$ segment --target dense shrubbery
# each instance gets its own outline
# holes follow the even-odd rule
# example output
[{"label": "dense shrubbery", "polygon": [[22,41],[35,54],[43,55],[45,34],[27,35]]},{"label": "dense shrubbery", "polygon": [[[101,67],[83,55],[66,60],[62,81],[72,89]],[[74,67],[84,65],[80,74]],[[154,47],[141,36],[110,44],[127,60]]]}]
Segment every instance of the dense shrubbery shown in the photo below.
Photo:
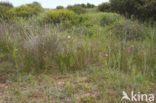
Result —
[{"label": "dense shrubbery", "polygon": [[110,12],[111,10],[111,4],[109,3],[102,3],[104,4],[100,4],[98,7],[98,10],[104,12]]},{"label": "dense shrubbery", "polygon": [[12,8],[13,8],[13,5],[9,3],[4,2],[0,2],[0,21],[4,20],[8,20],[11,19],[11,16],[8,11]]},{"label": "dense shrubbery", "polygon": [[49,11],[45,18],[43,18],[43,21],[47,23],[55,23],[53,24],[62,23],[72,23],[73,24],[77,22],[77,16],[74,12],[70,10],[63,9],[61,10],[55,10]]},{"label": "dense shrubbery", "polygon": [[146,20],[144,19],[148,19],[150,18],[156,20],[156,1],[154,0],[110,0],[112,9],[117,12],[121,13],[122,14],[129,17],[133,15],[138,18],[141,19]]},{"label": "dense shrubbery", "polygon": [[8,20],[9,19],[8,15],[9,17],[8,13],[8,9],[6,7],[0,6],[0,21],[4,20]]},{"label": "dense shrubbery", "polygon": [[116,32],[114,32],[116,36],[120,39],[125,40],[142,40],[146,38],[148,34],[145,30],[144,26],[142,25],[140,25],[136,22],[134,22],[129,20],[125,20],[123,21],[122,21],[114,26],[114,31]]},{"label": "dense shrubbery", "polygon": [[80,6],[76,5],[72,6],[68,6],[67,9],[71,10],[78,14],[82,14],[86,12],[86,10]]},{"label": "dense shrubbery", "polygon": [[22,6],[10,9],[9,13],[14,16],[17,17],[30,17],[34,15],[37,15],[43,11],[43,9],[40,5],[39,7],[39,4],[33,3],[34,4],[22,5]]}]

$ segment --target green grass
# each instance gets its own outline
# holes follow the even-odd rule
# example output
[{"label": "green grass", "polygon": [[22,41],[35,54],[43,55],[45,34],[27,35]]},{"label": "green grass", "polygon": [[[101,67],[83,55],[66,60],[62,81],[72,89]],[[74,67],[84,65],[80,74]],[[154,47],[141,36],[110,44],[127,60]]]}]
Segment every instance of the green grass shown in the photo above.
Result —
[{"label": "green grass", "polygon": [[[27,20],[21,19],[10,24],[6,23],[0,23],[0,32],[1,30],[0,39],[0,103],[72,103],[117,103],[121,102],[122,95],[122,91],[129,93],[133,90],[137,92],[146,93],[155,93],[156,89],[156,60],[155,56],[156,50],[156,44],[155,40],[156,28],[150,25],[146,25],[136,21],[128,20],[118,14],[96,12],[95,9],[89,9],[86,14],[79,15],[85,20],[77,25],[59,23],[61,24],[47,24],[45,25],[39,22],[46,13],[37,17],[35,16]],[[127,39],[131,34],[137,35],[140,39]],[[146,31],[146,34],[142,34],[142,29]],[[119,24],[123,24],[120,28]],[[130,21],[131,25],[127,22]]]}]

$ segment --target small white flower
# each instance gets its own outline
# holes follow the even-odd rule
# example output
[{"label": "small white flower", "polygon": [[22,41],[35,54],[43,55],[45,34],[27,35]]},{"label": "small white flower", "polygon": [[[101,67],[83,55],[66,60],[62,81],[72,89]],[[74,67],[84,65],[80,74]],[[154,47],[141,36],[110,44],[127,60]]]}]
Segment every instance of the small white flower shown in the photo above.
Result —
[{"label": "small white flower", "polygon": [[68,38],[69,39],[72,37],[69,35]]}]

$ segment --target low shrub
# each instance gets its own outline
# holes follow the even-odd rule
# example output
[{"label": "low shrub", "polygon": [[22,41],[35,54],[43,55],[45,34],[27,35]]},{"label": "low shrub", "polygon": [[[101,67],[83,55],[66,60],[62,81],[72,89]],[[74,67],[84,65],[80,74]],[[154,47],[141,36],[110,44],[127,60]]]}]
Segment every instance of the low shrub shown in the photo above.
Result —
[{"label": "low shrub", "polygon": [[44,19],[43,17],[43,21],[47,23],[55,23],[53,24],[62,23],[69,23],[73,24],[77,22],[77,18],[78,19],[76,14],[72,11],[70,10],[63,9],[61,10],[55,10],[49,11],[45,17]]},{"label": "low shrub", "polygon": [[25,18],[34,16],[32,15],[37,15],[43,11],[43,8],[39,6],[35,3],[34,4],[22,5],[22,6],[10,9],[10,11],[9,11],[11,15],[15,16],[16,17],[24,17]]},{"label": "low shrub", "polygon": [[90,21],[88,15],[80,15],[78,19],[78,23],[83,26],[88,27],[92,27],[93,25]]},{"label": "low shrub", "polygon": [[114,23],[123,19],[122,16],[118,15],[120,14],[112,13],[104,13],[102,16],[101,21],[100,19],[101,26],[104,26],[114,24]]},{"label": "low shrub", "polygon": [[76,5],[72,6],[68,6],[67,9],[71,10],[78,14],[82,14],[86,12],[86,11],[83,7]]},{"label": "low shrub", "polygon": [[148,33],[146,31],[143,25],[140,25],[136,22],[134,22],[129,20],[125,20],[119,23],[114,26],[114,31],[116,32],[114,32],[117,37],[121,39],[130,40],[141,40],[145,39]]}]

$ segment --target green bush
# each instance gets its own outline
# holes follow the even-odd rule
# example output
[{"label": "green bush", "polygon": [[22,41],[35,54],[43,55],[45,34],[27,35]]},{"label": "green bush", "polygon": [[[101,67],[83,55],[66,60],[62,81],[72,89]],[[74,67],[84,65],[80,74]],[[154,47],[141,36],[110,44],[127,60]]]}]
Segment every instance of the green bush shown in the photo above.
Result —
[{"label": "green bush", "polygon": [[80,15],[78,18],[78,24],[82,25],[83,26],[89,27],[93,26],[93,22],[92,24],[91,21],[88,19],[90,19],[88,15]]},{"label": "green bush", "polygon": [[110,12],[111,10],[111,4],[109,3],[102,3],[104,4],[100,4],[98,7],[98,10],[104,12]]},{"label": "green bush", "polygon": [[72,6],[68,6],[67,9],[71,10],[78,14],[82,14],[86,12],[86,10],[80,6],[76,5]]},{"label": "green bush", "polygon": [[22,6],[10,9],[9,13],[14,16],[17,17],[25,17],[23,18],[27,17],[25,18],[29,17],[32,17],[33,15],[37,15],[43,11],[43,8],[39,6],[35,3],[34,4],[22,5]]},{"label": "green bush", "polygon": [[156,20],[156,7],[155,9],[156,5],[156,1],[154,0],[110,0],[112,9],[115,11],[127,16],[127,17],[131,17],[133,15],[138,18],[144,20],[146,19],[147,20],[151,19]]},{"label": "green bush", "polygon": [[125,20],[119,23],[114,26],[114,32],[116,36],[120,39],[125,40],[142,40],[146,38],[148,33],[147,32],[144,27],[143,25],[139,25],[137,22],[133,22],[129,20]]},{"label": "green bush", "polygon": [[56,9],[64,9],[64,7],[62,6],[57,6]]},{"label": "green bush", "polygon": [[64,9],[60,9],[62,10],[53,10],[48,12],[43,21],[46,23],[55,23],[53,24],[62,23],[68,23],[75,24],[76,23],[78,18],[76,14],[72,11]]},{"label": "green bush", "polygon": [[120,14],[112,13],[104,13],[102,16],[101,21],[100,19],[101,26],[104,26],[113,24],[118,21],[122,20],[122,16],[118,15]]}]

